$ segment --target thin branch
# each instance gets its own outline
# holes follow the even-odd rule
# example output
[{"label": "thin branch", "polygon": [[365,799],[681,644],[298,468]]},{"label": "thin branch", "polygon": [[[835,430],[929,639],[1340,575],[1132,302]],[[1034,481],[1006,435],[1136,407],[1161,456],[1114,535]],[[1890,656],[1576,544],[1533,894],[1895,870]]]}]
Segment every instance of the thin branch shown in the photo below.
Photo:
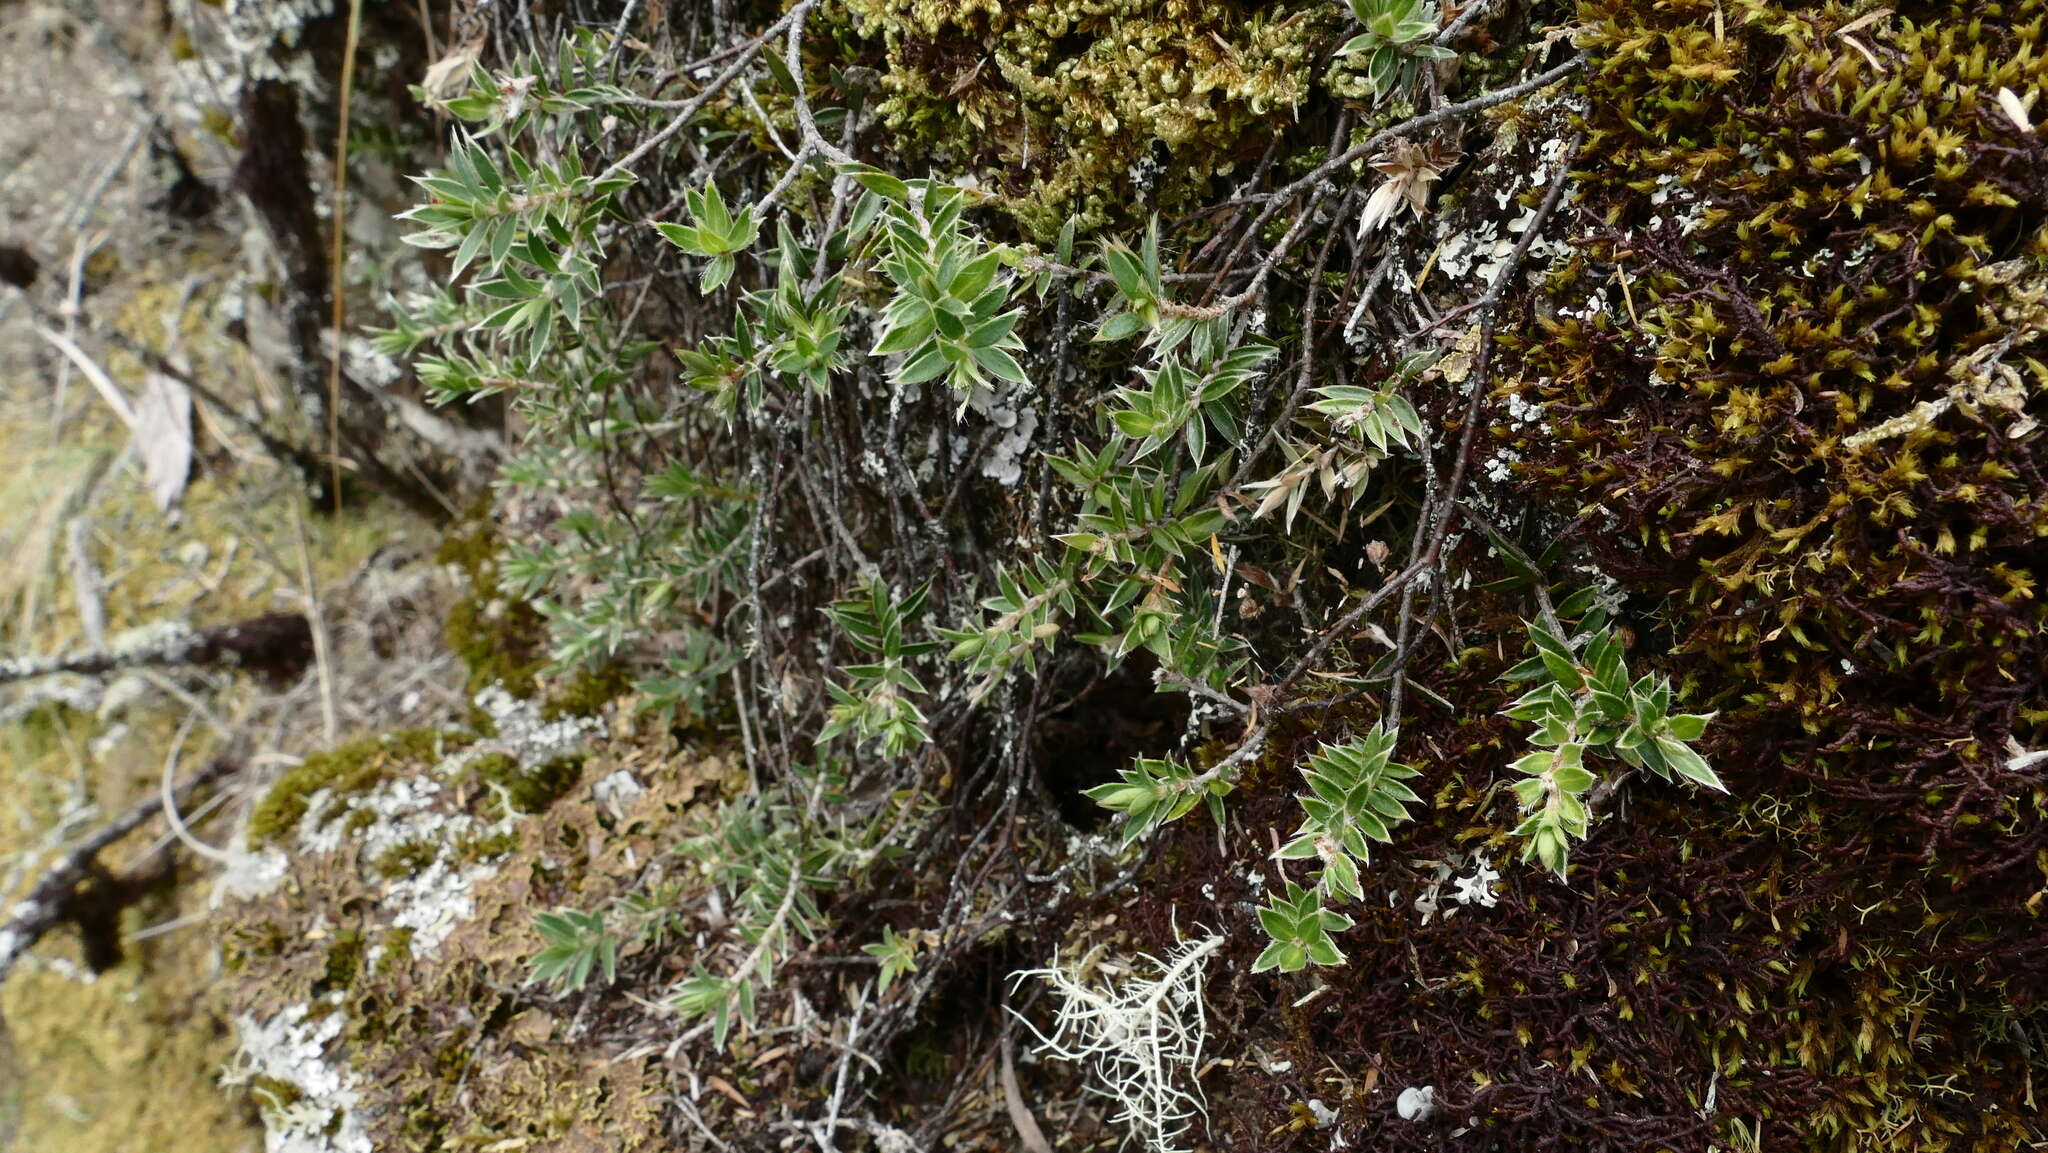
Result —
[{"label": "thin branch", "polygon": [[347,165],[354,68],[360,35],[362,0],[349,0],[338,90],[338,107],[331,216],[332,236],[329,260],[331,323],[334,341],[327,378],[328,442],[333,508],[338,512],[341,506],[340,405],[343,348],[346,317],[346,219]]},{"label": "thin branch", "polygon": [[675,114],[667,125],[601,172],[595,183],[599,183],[630,170],[635,163],[687,126],[699,112],[751,63],[761,47],[778,32],[808,10],[811,4],[806,4],[786,14],[741,49],[733,61],[695,96],[679,104]]},{"label": "thin branch", "polygon": [[[98,854],[127,836],[157,814],[164,801],[160,793],[145,798],[65,853],[47,870],[25,898],[13,906],[11,919],[0,927],[0,982],[4,980],[21,956],[51,930],[69,920],[68,909],[80,885],[92,875]],[[172,796],[187,795],[238,770],[238,763],[218,758],[172,787]]]}]

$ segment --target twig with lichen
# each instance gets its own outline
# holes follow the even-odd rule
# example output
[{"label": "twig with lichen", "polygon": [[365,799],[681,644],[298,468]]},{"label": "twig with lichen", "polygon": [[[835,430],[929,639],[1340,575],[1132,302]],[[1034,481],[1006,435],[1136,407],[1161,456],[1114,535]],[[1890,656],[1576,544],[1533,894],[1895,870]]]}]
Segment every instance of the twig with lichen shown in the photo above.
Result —
[{"label": "twig with lichen", "polygon": [[290,613],[272,613],[218,628],[196,630],[180,625],[169,625],[136,634],[107,647],[45,657],[0,658],[0,685],[59,674],[95,676],[137,668],[229,666],[248,668],[276,678],[292,675],[305,665],[310,640],[303,616]]}]

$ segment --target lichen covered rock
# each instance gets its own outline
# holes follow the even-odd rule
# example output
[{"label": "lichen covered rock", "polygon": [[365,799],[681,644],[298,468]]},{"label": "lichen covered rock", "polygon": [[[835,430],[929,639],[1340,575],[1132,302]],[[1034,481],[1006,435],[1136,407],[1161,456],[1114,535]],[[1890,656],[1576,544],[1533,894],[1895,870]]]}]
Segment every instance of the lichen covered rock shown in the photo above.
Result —
[{"label": "lichen covered rock", "polygon": [[545,719],[537,706],[491,689],[476,702],[491,737],[446,733],[357,741],[283,776],[257,811],[273,818],[231,872],[224,953],[240,1050],[229,1077],[262,1112],[274,1153],[351,1153],[384,1148],[465,1149],[492,1147],[627,1150],[663,1149],[665,1078],[653,1054],[617,1052],[630,1025],[612,1005],[595,1021],[526,985],[535,909],[603,902],[657,861],[698,793],[714,794],[730,770],[718,758],[661,758],[640,735],[618,741],[598,718]]}]

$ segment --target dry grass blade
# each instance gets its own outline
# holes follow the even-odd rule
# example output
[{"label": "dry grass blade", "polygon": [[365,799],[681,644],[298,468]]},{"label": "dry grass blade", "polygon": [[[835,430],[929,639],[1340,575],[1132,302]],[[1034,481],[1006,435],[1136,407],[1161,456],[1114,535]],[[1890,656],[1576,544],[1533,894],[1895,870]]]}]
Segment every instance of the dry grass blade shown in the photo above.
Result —
[{"label": "dry grass blade", "polygon": [[1007,1111],[1020,1141],[1029,1153],[1053,1153],[1051,1146],[1023,1098],[1014,1069],[1013,1044],[1006,1034],[1002,1044],[1002,1057],[1000,1076]]}]

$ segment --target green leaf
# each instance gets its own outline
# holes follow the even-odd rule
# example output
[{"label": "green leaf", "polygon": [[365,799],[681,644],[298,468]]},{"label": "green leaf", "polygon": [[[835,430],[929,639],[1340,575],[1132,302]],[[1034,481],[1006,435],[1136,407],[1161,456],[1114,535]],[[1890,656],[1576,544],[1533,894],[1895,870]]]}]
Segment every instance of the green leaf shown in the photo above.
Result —
[{"label": "green leaf", "polygon": [[1656,749],[1673,770],[1690,780],[1717,791],[1726,792],[1726,788],[1717,775],[1700,755],[1682,742],[1668,737],[1659,737],[1655,743]]},{"label": "green leaf", "polygon": [[1527,628],[1531,639],[1538,649],[1540,658],[1553,679],[1569,691],[1576,691],[1584,685],[1584,680],[1579,670],[1575,654],[1562,640],[1554,636],[1539,625],[1529,624]]},{"label": "green leaf", "polygon": [[842,170],[867,191],[900,204],[908,200],[910,189],[907,182],[874,168]]},{"label": "green leaf", "polygon": [[894,324],[870,351],[870,355],[883,356],[910,351],[928,339],[933,333],[936,326],[928,312],[907,323]]},{"label": "green leaf", "polygon": [[1253,974],[1277,969],[1284,973],[1296,972],[1306,967],[1307,959],[1303,950],[1294,944],[1275,941],[1267,946],[1256,959],[1252,968]]},{"label": "green leaf", "polygon": [[1286,938],[1292,935],[1294,922],[1290,908],[1277,902],[1258,909],[1257,916],[1262,927],[1267,934],[1276,939]]},{"label": "green leaf", "polygon": [[1110,317],[1102,323],[1094,340],[1100,342],[1113,342],[1123,340],[1135,334],[1144,327],[1144,320],[1133,312],[1122,312]]},{"label": "green leaf", "polygon": [[736,262],[733,257],[721,255],[712,258],[705,264],[700,281],[700,292],[707,294],[716,291],[727,283],[736,269]]},{"label": "green leaf", "polygon": [[1333,966],[1342,964],[1345,958],[1332,939],[1325,934],[1309,940],[1304,953],[1309,961],[1320,966]]},{"label": "green leaf", "polygon": [[947,291],[954,297],[964,300],[972,300],[978,297],[991,285],[1000,266],[1001,254],[997,251],[991,251],[970,262],[953,276]]},{"label": "green leaf", "polygon": [[947,370],[948,363],[937,343],[929,343],[899,369],[898,378],[904,384],[922,383],[940,375]]},{"label": "green leaf", "polygon": [[1274,853],[1274,858],[1283,860],[1308,859],[1318,855],[1315,836],[1299,836],[1284,845]]},{"label": "green leaf", "polygon": [[1021,311],[1012,311],[982,322],[969,333],[966,342],[970,348],[984,348],[1002,346],[1009,340],[1021,315]]},{"label": "green leaf", "polygon": [[1677,714],[1669,717],[1667,730],[1672,737],[1680,741],[1690,741],[1698,739],[1702,736],[1708,723],[1716,714]]},{"label": "green leaf", "polygon": [[1119,290],[1128,301],[1141,302],[1151,300],[1138,259],[1127,249],[1113,245],[1103,248],[1103,261]]},{"label": "green leaf", "polygon": [[1563,767],[1555,770],[1553,777],[1559,789],[1567,793],[1576,794],[1583,793],[1591,787],[1595,779],[1592,773],[1582,767]]}]

